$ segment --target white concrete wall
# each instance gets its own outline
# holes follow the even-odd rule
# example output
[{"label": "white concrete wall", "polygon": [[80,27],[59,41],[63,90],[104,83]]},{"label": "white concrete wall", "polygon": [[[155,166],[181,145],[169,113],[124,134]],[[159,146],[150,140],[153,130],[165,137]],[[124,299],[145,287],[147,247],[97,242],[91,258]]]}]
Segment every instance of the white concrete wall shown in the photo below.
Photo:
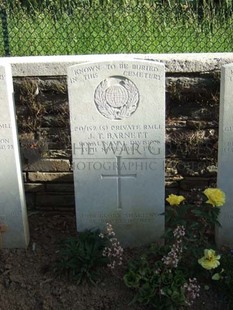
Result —
[{"label": "white concrete wall", "polygon": [[4,64],[7,62],[12,65],[12,72],[14,77],[27,76],[57,76],[66,75],[67,71],[67,67],[75,64],[96,61],[105,60],[136,59],[144,59],[157,61],[165,63],[166,67],[166,72],[182,73],[195,72],[207,72],[215,70],[220,70],[222,65],[233,62],[233,53],[197,53],[187,54],[116,54],[96,55],[54,56],[41,56],[19,57],[0,57],[0,63]]}]

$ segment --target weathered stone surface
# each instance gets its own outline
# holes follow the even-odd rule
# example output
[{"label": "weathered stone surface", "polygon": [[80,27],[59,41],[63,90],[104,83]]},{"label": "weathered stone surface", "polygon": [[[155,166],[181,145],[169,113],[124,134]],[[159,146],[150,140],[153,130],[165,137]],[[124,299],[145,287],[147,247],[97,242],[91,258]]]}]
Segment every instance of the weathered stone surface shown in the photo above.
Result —
[{"label": "weathered stone surface", "polygon": [[198,92],[198,95],[204,97],[208,95],[210,89],[214,91],[219,90],[219,80],[214,77],[209,75],[205,77],[179,76],[181,77],[167,77],[166,80],[166,84],[167,90],[171,92],[173,95],[177,95],[178,96],[180,92],[189,96],[194,95]]},{"label": "weathered stone surface", "polygon": [[207,186],[208,188],[209,180],[208,178],[189,178],[187,177],[180,181],[180,189],[182,190],[189,191],[193,189],[199,188],[204,190]]},{"label": "weathered stone surface", "polygon": [[55,77],[57,78],[52,78],[40,79],[39,82],[39,88],[43,91],[55,93],[60,95],[62,94],[66,94],[67,96],[67,83],[66,78],[62,77],[59,78]]},{"label": "weathered stone surface", "polygon": [[6,58],[3,59],[11,64],[14,77],[15,76],[65,76],[68,67],[80,63],[100,61],[112,61],[112,59],[119,60],[135,59],[148,60],[160,62],[166,64],[166,72],[170,72],[174,73],[179,72],[205,72],[220,71],[222,65],[233,62],[233,53],[184,53],[180,54],[132,54],[100,55],[55,56],[18,57]]},{"label": "weathered stone surface", "polygon": [[185,120],[176,119],[168,117],[166,121],[166,128],[186,128],[187,124],[187,121]]},{"label": "weathered stone surface", "polygon": [[50,172],[56,171],[61,172],[70,171],[70,164],[69,160],[63,159],[41,159],[33,163],[26,165],[23,166],[24,171],[31,171]]},{"label": "weathered stone surface", "polygon": [[73,180],[73,174],[71,173],[58,173],[40,172],[29,172],[28,175],[28,180],[32,182],[40,182],[38,181],[45,182],[72,182]]},{"label": "weathered stone surface", "polygon": [[28,210],[31,210],[36,208],[35,197],[35,193],[29,192],[25,192],[25,196]]},{"label": "weathered stone surface", "polygon": [[167,188],[178,188],[179,186],[178,182],[172,179],[169,179],[167,177],[165,183]]},{"label": "weathered stone surface", "polygon": [[27,182],[27,174],[25,172],[22,174],[23,178],[23,182]]},{"label": "weathered stone surface", "polygon": [[45,185],[40,183],[24,183],[25,191],[26,192],[40,192],[45,191]]},{"label": "weathered stone surface", "polygon": [[206,167],[206,169],[210,175],[215,176],[217,176],[218,169],[216,165],[210,165]]},{"label": "weathered stone surface", "polygon": [[206,177],[211,176],[216,176],[216,166],[212,165],[212,162],[210,161],[202,161],[198,160],[200,161],[179,161],[177,162],[176,167],[178,174],[182,175],[183,176],[190,176],[194,177],[195,176],[199,177],[202,176]]},{"label": "weathered stone surface", "polygon": [[174,162],[170,161],[168,165],[167,165],[165,169],[166,173],[166,176],[173,176],[178,174],[178,171],[176,166],[177,164],[177,162],[173,161]]},{"label": "weathered stone surface", "polygon": [[37,208],[41,208],[45,207],[52,208],[66,207],[67,208],[74,207],[75,203],[75,200],[73,195],[63,194],[62,195],[56,194],[49,194],[45,193],[41,194],[39,192],[36,196],[36,202]]},{"label": "weathered stone surface", "polygon": [[178,130],[168,129],[167,131],[166,148],[167,156],[177,157],[181,158],[185,158],[188,160],[206,158],[213,158],[214,154],[217,156],[217,138],[216,129],[196,130]]},{"label": "weathered stone surface", "polygon": [[218,122],[217,120],[213,121],[207,121],[197,120],[199,121],[193,120],[187,120],[186,123],[186,127],[189,129],[193,129],[200,130],[207,129],[211,128],[216,130],[218,127]]},{"label": "weathered stone surface", "polygon": [[63,183],[61,184],[46,184],[46,190],[49,192],[72,192],[74,195],[74,185],[72,184],[67,184]]}]

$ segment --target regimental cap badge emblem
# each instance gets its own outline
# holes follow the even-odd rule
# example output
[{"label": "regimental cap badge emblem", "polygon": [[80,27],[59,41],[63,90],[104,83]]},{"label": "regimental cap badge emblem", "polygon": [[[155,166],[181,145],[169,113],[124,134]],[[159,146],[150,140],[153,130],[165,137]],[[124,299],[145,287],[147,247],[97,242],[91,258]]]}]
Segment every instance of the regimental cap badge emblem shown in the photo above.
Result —
[{"label": "regimental cap badge emblem", "polygon": [[97,87],[94,94],[94,100],[97,110],[105,117],[112,120],[122,120],[129,117],[137,110],[140,98],[138,89],[134,83],[130,80],[124,77],[120,76],[111,76],[100,83]]}]

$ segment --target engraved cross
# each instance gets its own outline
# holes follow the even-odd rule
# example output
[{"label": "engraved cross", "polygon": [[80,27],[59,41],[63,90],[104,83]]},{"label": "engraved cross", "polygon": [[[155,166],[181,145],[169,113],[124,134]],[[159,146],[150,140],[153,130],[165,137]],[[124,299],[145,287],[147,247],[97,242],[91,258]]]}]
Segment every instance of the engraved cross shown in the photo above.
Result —
[{"label": "engraved cross", "polygon": [[121,179],[126,178],[134,178],[134,180],[137,176],[137,174],[121,174],[121,156],[116,156],[117,164],[117,174],[113,174],[105,175],[101,174],[101,178],[104,179],[117,179],[117,209],[121,210],[122,208],[121,191]]}]

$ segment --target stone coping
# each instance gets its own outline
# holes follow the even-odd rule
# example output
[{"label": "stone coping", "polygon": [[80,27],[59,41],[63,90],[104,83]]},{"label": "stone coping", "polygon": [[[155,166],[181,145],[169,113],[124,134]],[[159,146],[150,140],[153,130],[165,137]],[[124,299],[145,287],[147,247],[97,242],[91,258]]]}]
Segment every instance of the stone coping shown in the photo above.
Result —
[{"label": "stone coping", "polygon": [[10,63],[12,67],[12,73],[14,77],[33,76],[63,76],[67,75],[67,67],[73,65],[80,63],[113,60],[141,59],[142,60],[151,60],[165,63],[166,68],[166,72],[178,73],[209,72],[219,70],[223,64],[233,63],[233,53],[182,53],[180,54],[111,54],[89,55],[77,55],[45,56],[12,57],[0,57],[0,64]]}]

